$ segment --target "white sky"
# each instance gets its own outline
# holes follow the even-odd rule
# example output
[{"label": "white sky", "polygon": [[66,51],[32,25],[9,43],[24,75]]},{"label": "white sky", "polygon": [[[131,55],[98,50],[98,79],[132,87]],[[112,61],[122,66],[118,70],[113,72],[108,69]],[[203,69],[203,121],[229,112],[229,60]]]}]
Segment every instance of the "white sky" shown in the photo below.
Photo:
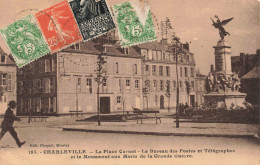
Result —
[{"label": "white sky", "polygon": [[[164,20],[165,17],[169,17],[175,32],[180,37],[182,42],[191,41],[191,52],[195,53],[196,66],[203,74],[207,74],[209,72],[210,64],[214,64],[214,51],[213,47],[219,39],[218,30],[211,26],[212,23],[209,17],[214,17],[214,15],[218,15],[221,20],[233,17],[235,18],[230,23],[225,26],[225,28],[231,35],[224,38],[232,48],[232,55],[238,55],[242,52],[249,53],[255,53],[256,49],[260,49],[260,23],[259,25],[260,17],[260,2],[257,0],[159,0],[149,0],[152,11],[159,21]],[[0,28],[1,28],[30,13],[35,13],[27,9],[33,9],[42,10],[62,1],[60,0],[0,0]],[[10,52],[3,41],[2,37],[0,37],[0,46],[8,53]],[[107,0],[110,5],[124,2],[126,0]]]}]

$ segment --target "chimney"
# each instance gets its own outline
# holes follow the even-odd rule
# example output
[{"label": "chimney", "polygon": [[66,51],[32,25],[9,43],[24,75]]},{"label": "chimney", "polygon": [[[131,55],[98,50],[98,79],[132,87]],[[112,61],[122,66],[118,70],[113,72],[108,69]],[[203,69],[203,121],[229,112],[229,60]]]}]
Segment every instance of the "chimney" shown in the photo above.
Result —
[{"label": "chimney", "polygon": [[107,51],[107,45],[104,44],[103,47],[103,53],[106,53]]},{"label": "chimney", "polygon": [[240,53],[240,63],[243,64],[244,62],[245,57],[245,53]]},{"label": "chimney", "polygon": [[214,66],[215,65],[211,64],[210,71],[211,73],[214,72]]},{"label": "chimney", "polygon": [[185,42],[187,43],[183,44],[183,48],[189,51],[189,43]]},{"label": "chimney", "polygon": [[260,49],[257,49],[256,53],[258,54],[256,54],[257,58],[257,66],[260,66]]},{"label": "chimney", "polygon": [[162,39],[161,42],[162,45],[167,45],[168,42],[167,39]]}]

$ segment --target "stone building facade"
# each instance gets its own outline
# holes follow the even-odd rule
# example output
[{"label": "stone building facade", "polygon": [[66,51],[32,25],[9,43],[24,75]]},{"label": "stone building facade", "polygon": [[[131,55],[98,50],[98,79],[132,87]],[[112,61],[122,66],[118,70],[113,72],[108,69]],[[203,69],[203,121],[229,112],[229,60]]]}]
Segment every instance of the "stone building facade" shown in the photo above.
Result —
[{"label": "stone building facade", "polygon": [[[151,109],[163,110],[172,109],[176,107],[176,89],[177,85],[176,76],[176,58],[173,52],[167,44],[163,44],[159,42],[152,42],[144,44],[138,46],[140,53],[144,58],[143,69],[143,86],[148,86],[148,108]],[[195,86],[195,64],[194,55],[186,49],[184,49],[189,47],[187,46],[183,48],[183,53],[178,56],[178,64],[177,64],[179,76],[180,98],[180,103],[186,104],[186,102],[191,106],[195,106],[195,92],[194,94]],[[169,82],[170,90],[170,97],[166,97],[167,81]],[[147,104],[147,99],[144,99],[143,106],[145,108]],[[191,91],[187,92],[187,82],[188,82],[190,90]]]},{"label": "stone building facade", "polygon": [[[100,109],[101,113],[109,113],[127,111],[132,110],[133,107],[141,108],[142,98],[142,78],[141,74],[142,58],[133,48],[124,49],[104,43],[102,48],[100,44],[91,41],[74,45],[60,52],[51,55],[47,55],[35,61],[19,70],[18,78],[20,83],[18,91],[18,109],[21,109],[20,114],[28,114],[28,111],[39,112],[43,112],[54,115],[67,114],[71,110],[79,110],[84,112],[82,113],[97,113],[97,84],[95,80],[97,65],[97,58],[102,50],[106,63],[104,66],[106,73],[105,78],[100,87]],[[30,79],[26,79],[26,77],[30,77]]]},{"label": "stone building facade", "polygon": [[16,101],[16,65],[13,59],[10,55],[7,55],[0,47],[0,114],[3,114],[5,111],[7,107],[8,102],[12,100]]}]

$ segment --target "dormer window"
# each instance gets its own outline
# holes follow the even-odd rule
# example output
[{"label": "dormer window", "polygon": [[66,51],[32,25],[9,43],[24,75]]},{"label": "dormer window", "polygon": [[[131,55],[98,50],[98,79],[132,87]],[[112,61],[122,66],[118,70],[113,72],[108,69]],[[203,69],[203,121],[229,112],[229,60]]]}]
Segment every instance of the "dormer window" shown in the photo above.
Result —
[{"label": "dormer window", "polygon": [[128,48],[124,48],[124,54],[128,55],[129,53],[129,48],[127,47]]},{"label": "dormer window", "polygon": [[80,44],[78,43],[73,45],[72,44],[71,48],[76,50],[80,50]]},{"label": "dormer window", "polygon": [[1,63],[6,63],[6,55],[1,55]]}]

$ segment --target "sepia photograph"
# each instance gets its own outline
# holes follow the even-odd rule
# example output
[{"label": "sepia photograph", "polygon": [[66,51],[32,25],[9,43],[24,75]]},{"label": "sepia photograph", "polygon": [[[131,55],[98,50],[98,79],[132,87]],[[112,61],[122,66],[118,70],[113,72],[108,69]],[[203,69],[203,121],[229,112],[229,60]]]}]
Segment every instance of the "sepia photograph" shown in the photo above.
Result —
[{"label": "sepia photograph", "polygon": [[156,164],[191,165],[256,165],[260,164],[260,14],[260,0],[162,0],[36,0],[0,0],[0,138],[0,165],[62,164],[67,165],[103,164],[120,165],[130,164],[151,165]]}]

